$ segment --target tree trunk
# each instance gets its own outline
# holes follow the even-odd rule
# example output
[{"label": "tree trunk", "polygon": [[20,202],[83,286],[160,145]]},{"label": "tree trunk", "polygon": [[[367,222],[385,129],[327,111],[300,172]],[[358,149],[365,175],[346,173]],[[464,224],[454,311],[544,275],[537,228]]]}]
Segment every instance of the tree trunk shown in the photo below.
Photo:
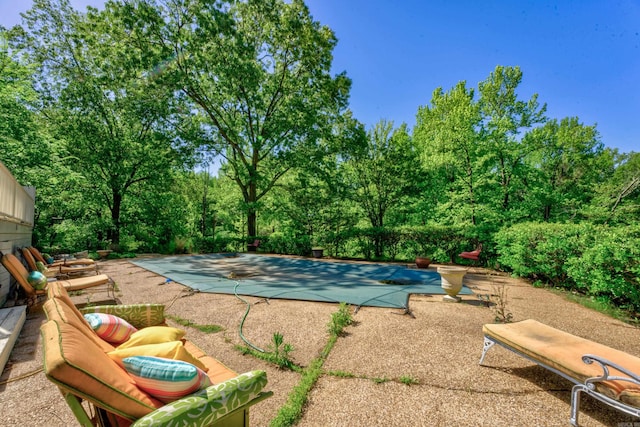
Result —
[{"label": "tree trunk", "polygon": [[252,180],[249,184],[249,191],[248,193],[249,197],[247,201],[248,208],[247,217],[247,234],[249,237],[253,237],[257,236],[257,232],[256,207],[255,209],[256,204],[257,194],[256,183]]},{"label": "tree trunk", "polygon": [[203,192],[202,206],[201,221],[201,232],[203,237],[207,236],[206,235],[207,213],[207,205],[208,201],[207,200],[208,178],[208,171],[206,171],[204,175]]},{"label": "tree trunk", "polygon": [[256,212],[254,208],[249,208],[247,220],[247,230],[248,236],[254,237],[257,236],[256,217]]},{"label": "tree trunk", "polygon": [[107,236],[113,246],[116,247],[119,245],[120,231],[120,218],[122,199],[122,195],[118,193],[114,192],[113,195],[113,205],[111,211],[112,227],[108,231]]},{"label": "tree trunk", "polygon": [[251,165],[248,170],[249,174],[248,191],[247,195],[249,200],[246,200],[248,206],[247,219],[247,233],[248,237],[257,237],[257,221],[256,217],[257,187],[259,156],[259,151],[254,147],[251,160]]}]

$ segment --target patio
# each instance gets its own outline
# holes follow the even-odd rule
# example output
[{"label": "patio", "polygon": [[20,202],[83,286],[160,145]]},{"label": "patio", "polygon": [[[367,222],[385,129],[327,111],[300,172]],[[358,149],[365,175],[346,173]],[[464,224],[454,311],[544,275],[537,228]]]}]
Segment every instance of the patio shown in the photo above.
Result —
[{"label": "patio", "polygon": [[[482,347],[482,324],[494,321],[494,313],[474,295],[463,295],[461,304],[443,303],[441,295],[411,295],[411,308],[415,318],[405,315],[400,309],[363,307],[354,315],[355,324],[347,328],[347,336],[340,338],[324,365],[324,374],[308,396],[309,400],[299,426],[382,426],[395,425],[418,426],[532,426],[568,426],[571,383],[503,349],[494,349],[485,360],[486,368],[478,365]],[[186,327],[189,338],[239,373],[253,369],[266,369],[269,379],[268,390],[274,391],[274,396],[251,409],[252,426],[267,426],[300,378],[299,374],[278,369],[250,356],[244,356],[233,347],[243,344],[238,334],[238,327],[246,306],[232,295],[185,292],[185,288],[123,260],[101,261],[101,271],[113,277],[119,287],[122,303],[155,302],[166,304],[168,314],[199,324],[215,324],[226,328],[223,332],[208,334]],[[623,323],[570,302],[547,290],[535,288],[524,282],[502,276],[469,272],[464,282],[477,294],[494,293],[501,285],[507,288],[506,306],[516,320],[530,318],[633,354],[640,354],[640,329]],[[0,405],[3,409],[2,425],[59,426],[75,425],[75,421],[55,386],[48,382],[41,371],[41,353],[38,329],[43,316],[30,314],[0,380]],[[291,358],[304,367],[319,354],[327,339],[326,326],[337,309],[337,304],[272,299],[266,304],[261,298],[244,297],[253,304],[242,331],[247,339],[262,348],[268,348],[274,331],[282,333],[285,341],[295,347]],[[616,426],[636,421],[586,397],[582,402],[581,426]],[[76,303],[87,303],[87,296],[76,296]]]}]

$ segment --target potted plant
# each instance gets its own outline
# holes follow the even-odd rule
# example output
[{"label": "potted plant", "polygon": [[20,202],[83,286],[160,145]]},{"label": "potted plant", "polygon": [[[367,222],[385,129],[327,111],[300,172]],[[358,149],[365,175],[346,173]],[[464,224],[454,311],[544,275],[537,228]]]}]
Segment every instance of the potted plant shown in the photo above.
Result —
[{"label": "potted plant", "polygon": [[428,268],[431,262],[431,260],[429,257],[421,255],[417,255],[415,259],[416,266],[419,268]]},{"label": "potted plant", "polygon": [[413,236],[414,241],[415,261],[417,268],[428,268],[432,261],[432,259],[426,254],[432,253],[432,247],[424,237],[420,235]]},{"label": "potted plant", "polygon": [[103,249],[100,249],[96,251],[100,258],[101,259],[106,259],[112,251],[111,249],[107,249],[110,245],[110,241],[104,242]]},{"label": "potted plant", "polygon": [[113,250],[106,249],[104,250],[98,250],[96,251],[100,258],[102,259],[106,259],[108,256],[112,251]]}]

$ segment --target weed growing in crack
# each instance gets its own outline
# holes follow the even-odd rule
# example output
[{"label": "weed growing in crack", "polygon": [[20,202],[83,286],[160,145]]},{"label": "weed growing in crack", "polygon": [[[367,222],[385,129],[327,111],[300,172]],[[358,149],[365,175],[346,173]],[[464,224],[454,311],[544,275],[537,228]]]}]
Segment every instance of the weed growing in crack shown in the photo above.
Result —
[{"label": "weed growing in crack", "polygon": [[285,369],[291,369],[295,365],[291,359],[290,354],[294,349],[292,345],[284,342],[283,334],[279,332],[275,332],[272,337],[272,342],[270,346],[270,351],[268,359],[279,367]]},{"label": "weed growing in crack", "polygon": [[400,377],[399,380],[402,384],[408,385],[412,385],[419,384],[419,381],[410,375],[404,375]]},{"label": "weed growing in crack", "polygon": [[513,321],[513,314],[509,311],[507,307],[508,299],[508,294],[507,287],[503,284],[499,284],[493,283],[492,288],[493,292],[491,296],[491,299],[494,304],[492,308],[494,312],[495,316],[495,321],[501,323],[509,323]]},{"label": "weed growing in crack", "polygon": [[340,304],[338,311],[333,313],[331,319],[330,323],[328,325],[328,331],[330,335],[338,337],[344,335],[344,328],[352,324],[353,322],[353,318],[350,311],[349,306],[344,302]]}]

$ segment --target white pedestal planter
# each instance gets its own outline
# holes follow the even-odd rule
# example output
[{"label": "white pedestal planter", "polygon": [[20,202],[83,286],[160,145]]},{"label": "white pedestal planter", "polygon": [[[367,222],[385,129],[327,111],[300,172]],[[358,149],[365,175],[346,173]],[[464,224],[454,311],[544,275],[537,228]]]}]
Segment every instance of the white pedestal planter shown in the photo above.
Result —
[{"label": "white pedestal planter", "polygon": [[450,302],[460,302],[461,298],[457,296],[462,287],[462,282],[467,270],[466,268],[454,266],[441,266],[437,268],[437,272],[441,275],[441,286],[447,294],[443,297],[443,301]]}]

